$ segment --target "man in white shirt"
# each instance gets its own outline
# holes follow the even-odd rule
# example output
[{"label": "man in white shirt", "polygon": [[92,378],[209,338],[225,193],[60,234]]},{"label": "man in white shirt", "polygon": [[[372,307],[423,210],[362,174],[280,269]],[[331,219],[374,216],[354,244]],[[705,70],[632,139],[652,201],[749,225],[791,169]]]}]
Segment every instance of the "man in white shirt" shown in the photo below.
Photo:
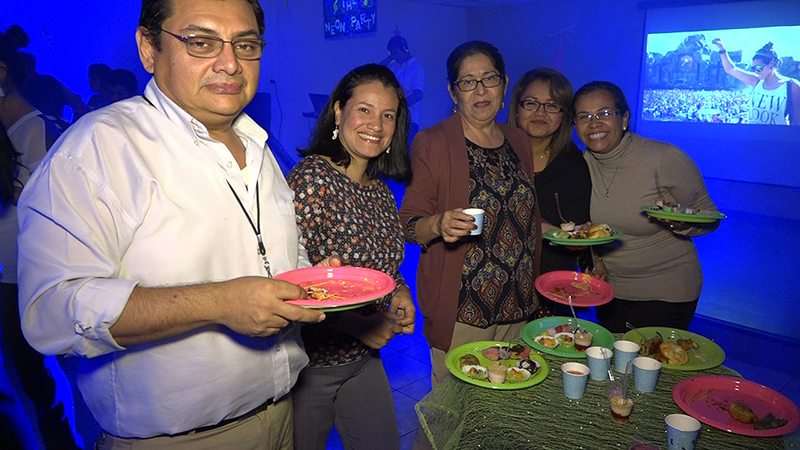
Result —
[{"label": "man in white shirt", "polygon": [[423,96],[425,85],[425,79],[424,70],[421,65],[411,53],[407,42],[403,37],[396,35],[389,40],[387,47],[387,51],[390,55],[380,63],[386,66],[393,71],[403,89],[410,110],[411,122],[409,141],[410,143],[419,128],[420,118],[420,103]]},{"label": "man in white shirt", "polygon": [[241,111],[255,95],[263,46],[264,16],[257,0],[144,0],[136,37],[143,66],[154,76],[141,95],[88,114],[70,128],[33,175],[19,201],[20,238],[19,279],[23,329],[29,342],[42,353],[79,355],[78,385],[88,406],[103,430],[97,449],[292,449],[291,388],[307,361],[295,322],[320,322],[325,314],[284,303],[285,299],[306,297],[303,288],[268,277],[309,264],[296,228],[292,194],[266,145],[267,133]]}]

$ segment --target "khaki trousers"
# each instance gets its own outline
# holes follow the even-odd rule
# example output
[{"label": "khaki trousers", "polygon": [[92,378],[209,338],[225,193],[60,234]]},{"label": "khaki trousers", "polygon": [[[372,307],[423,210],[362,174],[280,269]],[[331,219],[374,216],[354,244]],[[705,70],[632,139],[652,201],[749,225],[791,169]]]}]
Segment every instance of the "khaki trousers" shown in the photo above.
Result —
[{"label": "khaki trousers", "polygon": [[265,410],[245,419],[228,424],[212,430],[177,436],[161,436],[144,439],[129,439],[116,437],[103,432],[95,444],[95,450],[293,450],[292,398],[289,394]]}]

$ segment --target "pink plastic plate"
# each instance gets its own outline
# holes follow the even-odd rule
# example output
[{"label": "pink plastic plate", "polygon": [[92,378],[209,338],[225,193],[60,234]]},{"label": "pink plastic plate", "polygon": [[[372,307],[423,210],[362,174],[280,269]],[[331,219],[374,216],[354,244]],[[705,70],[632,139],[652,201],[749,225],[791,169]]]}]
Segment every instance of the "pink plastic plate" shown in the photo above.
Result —
[{"label": "pink plastic plate", "polygon": [[[781,394],[765,386],[739,378],[709,375],[684,379],[673,388],[673,399],[681,409],[698,420],[712,427],[737,434],[758,437],[773,437],[790,433],[800,426],[800,412],[794,403]],[[755,430],[752,424],[747,424],[734,420],[727,410],[733,402],[745,402],[758,417],[762,418],[769,413],[787,420],[787,424],[779,428],[766,430]]]},{"label": "pink plastic plate", "polygon": [[307,308],[327,310],[325,311],[351,309],[376,300],[392,292],[396,286],[394,279],[385,273],[376,270],[358,267],[345,266],[341,267],[315,267],[299,269],[279,274],[275,278],[293,283],[305,288],[313,287],[326,289],[327,298],[321,300],[309,298],[305,299],[288,300],[285,302]]},{"label": "pink plastic plate", "polygon": [[572,305],[585,307],[602,305],[612,300],[615,295],[613,288],[607,283],[586,273],[562,270],[563,271],[553,271],[545,273],[536,278],[535,285],[538,291],[548,298],[558,303],[569,304],[568,296],[572,295]]}]

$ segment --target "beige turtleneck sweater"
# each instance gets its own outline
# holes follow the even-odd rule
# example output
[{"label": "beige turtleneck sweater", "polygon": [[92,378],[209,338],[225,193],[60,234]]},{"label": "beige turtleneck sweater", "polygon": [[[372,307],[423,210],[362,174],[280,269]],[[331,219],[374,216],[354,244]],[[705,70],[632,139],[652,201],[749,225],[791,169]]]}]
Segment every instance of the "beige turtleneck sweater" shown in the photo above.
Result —
[{"label": "beige turtleneck sweater", "polygon": [[[617,298],[628,300],[660,300],[675,303],[693,301],[699,297],[703,280],[700,264],[691,236],[698,236],[713,231],[719,223],[696,225],[682,232],[675,232],[663,223],[649,218],[639,207],[653,204],[662,197],[677,203],[686,201],[696,185],[697,189],[690,206],[707,213],[718,211],[709,196],[700,173],[693,161],[678,148],[670,144],[647,139],[627,132],[618,147],[605,154],[599,154],[587,149],[584,153],[592,177],[591,218],[593,224],[606,223],[624,234],[619,240],[599,248],[608,271],[608,281],[615,290]],[[656,184],[656,171],[661,194]]]}]

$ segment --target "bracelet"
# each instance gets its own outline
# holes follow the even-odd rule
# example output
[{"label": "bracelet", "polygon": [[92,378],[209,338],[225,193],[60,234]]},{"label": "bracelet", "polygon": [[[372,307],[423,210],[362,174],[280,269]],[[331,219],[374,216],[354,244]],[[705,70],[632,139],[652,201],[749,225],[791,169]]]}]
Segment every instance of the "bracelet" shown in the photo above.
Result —
[{"label": "bracelet", "polygon": [[421,244],[416,233],[416,226],[418,222],[423,216],[413,216],[407,221],[406,226],[406,231],[407,241],[415,243],[419,245],[423,251],[427,249],[427,244]]},{"label": "bracelet", "polygon": [[726,54],[727,52],[727,50],[720,50],[719,53],[722,54]]}]

